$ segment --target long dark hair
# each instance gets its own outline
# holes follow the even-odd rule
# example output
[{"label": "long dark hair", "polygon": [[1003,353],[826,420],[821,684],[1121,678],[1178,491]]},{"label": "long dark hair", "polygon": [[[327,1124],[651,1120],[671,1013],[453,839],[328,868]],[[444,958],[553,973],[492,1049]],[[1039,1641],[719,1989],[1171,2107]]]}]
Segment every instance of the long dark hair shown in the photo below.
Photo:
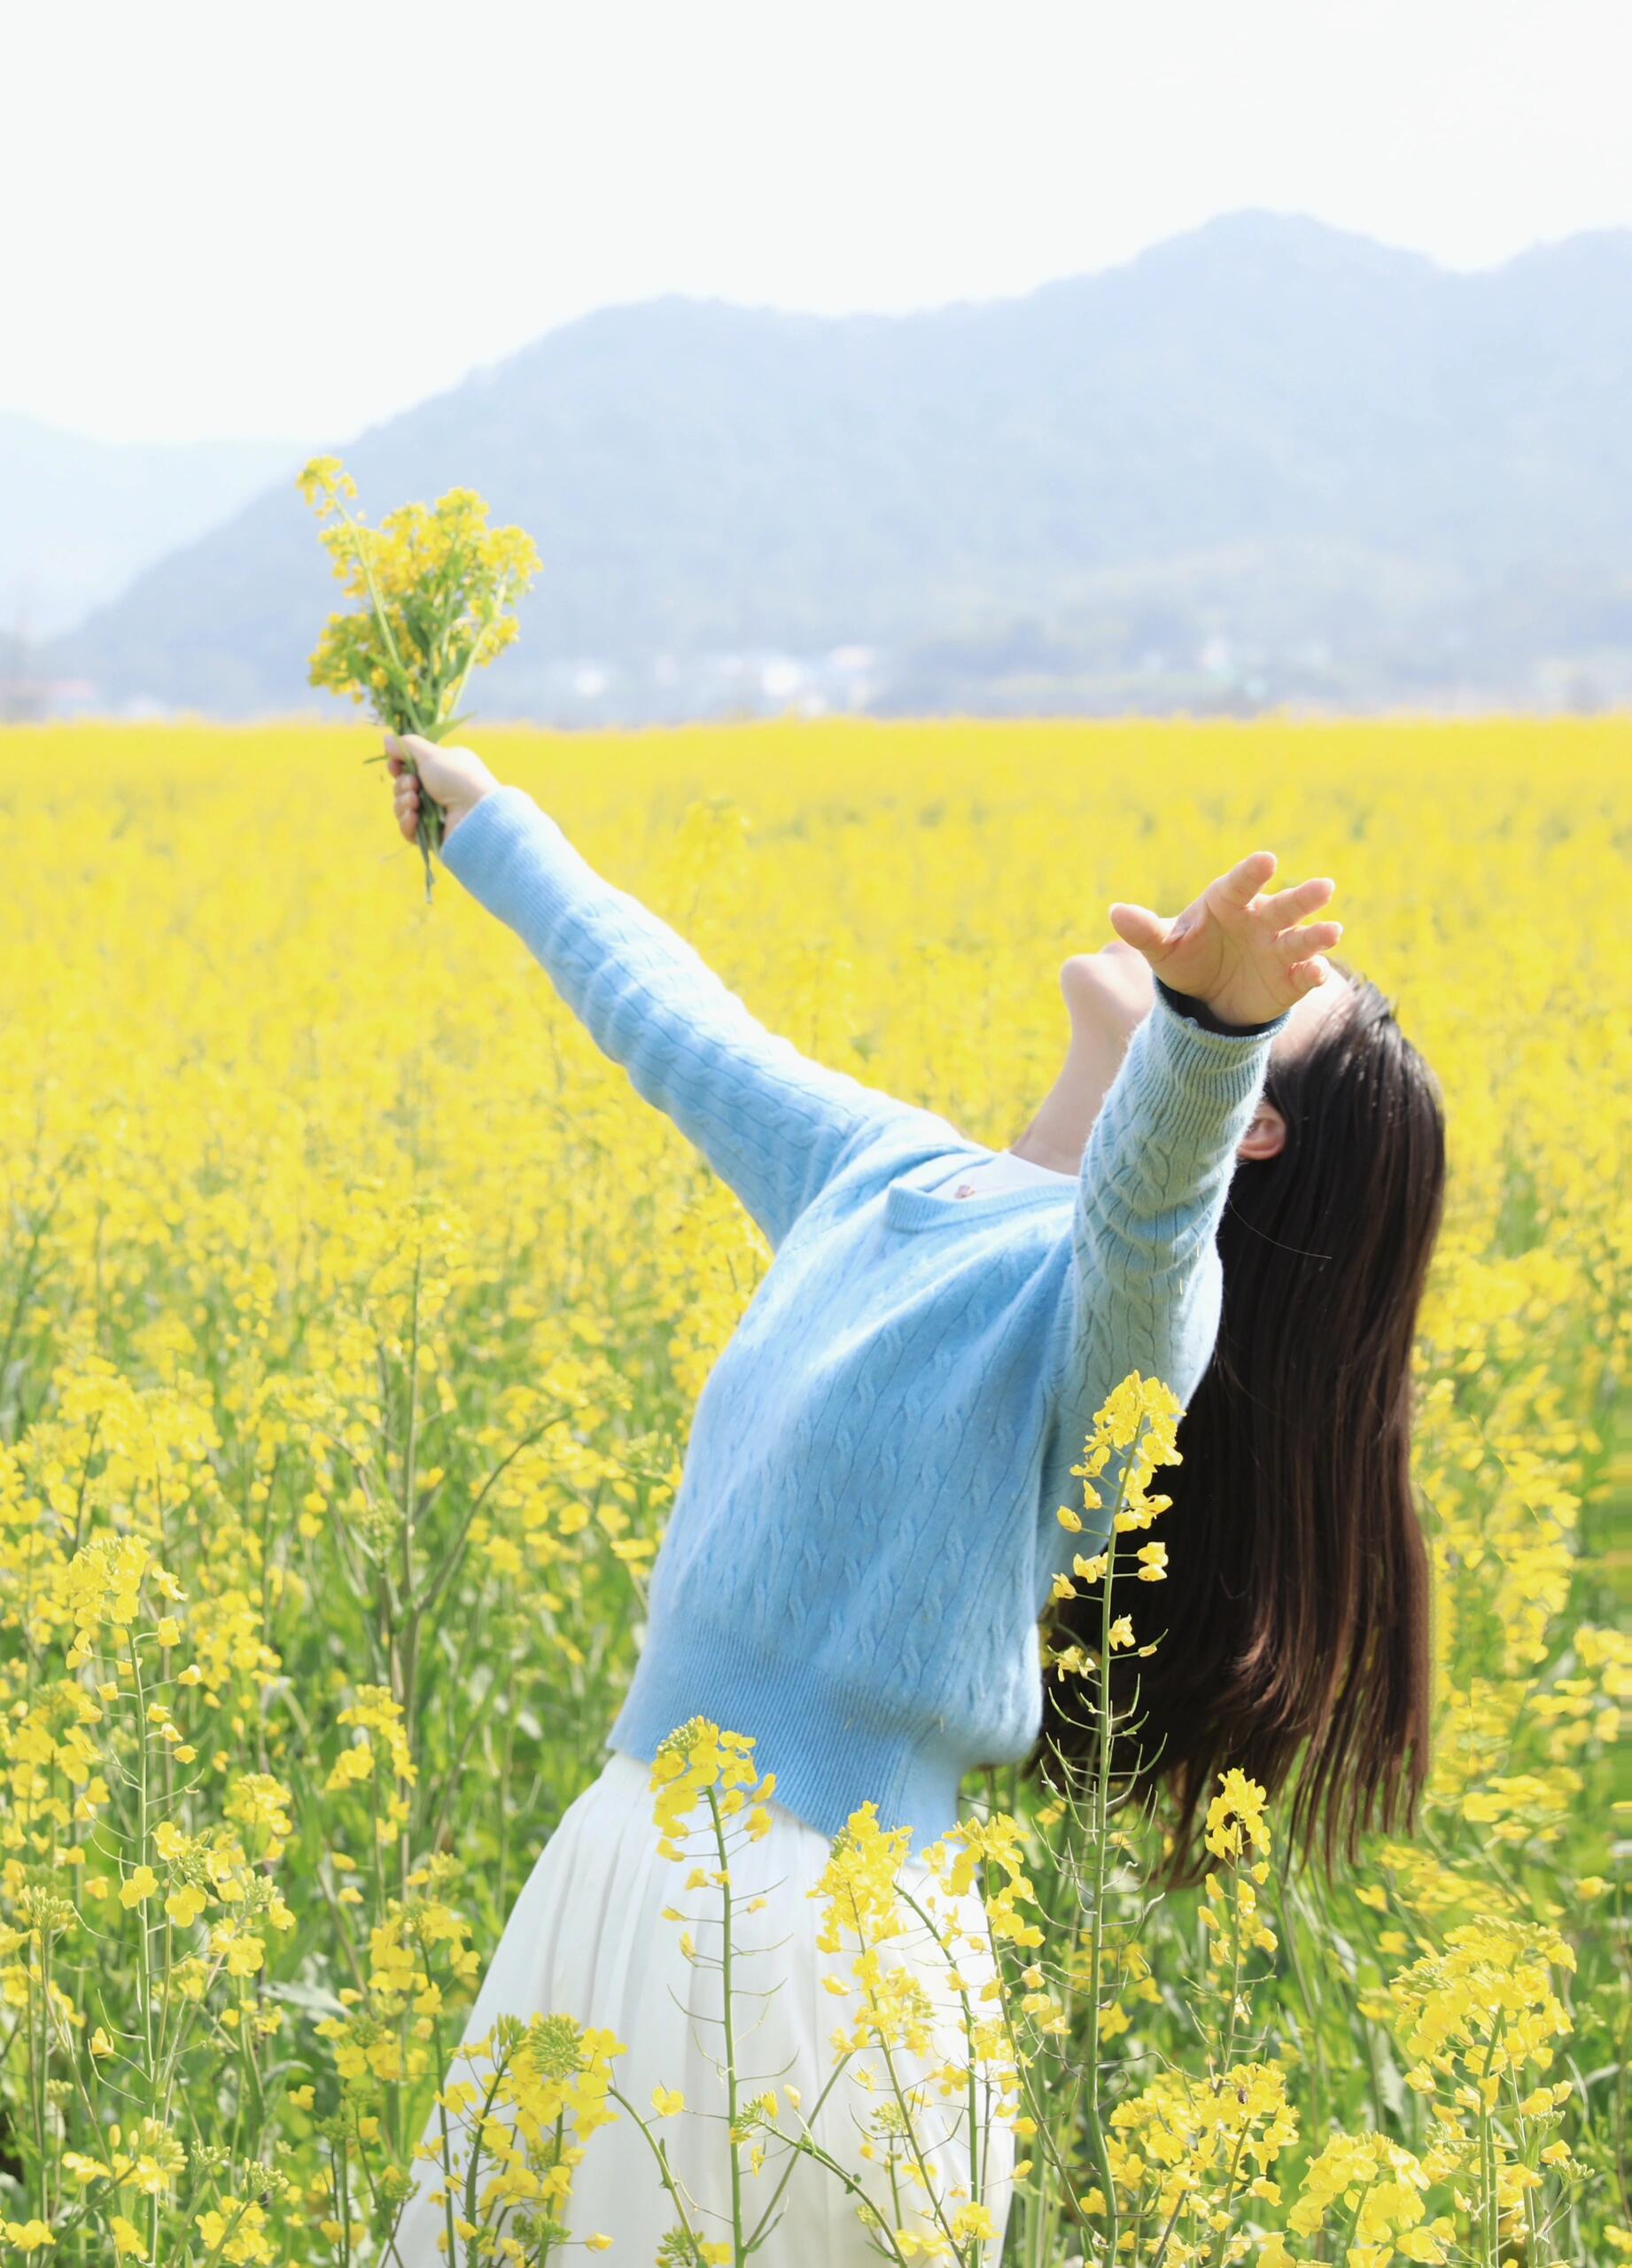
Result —
[{"label": "long dark hair", "polygon": [[[1197,1880],[1208,1860],[1200,1835],[1220,1770],[1235,1765],[1274,1795],[1302,1757],[1286,1833],[1305,1852],[1333,1870],[1336,1848],[1352,1864],[1363,1828],[1412,1823],[1427,1766],[1430,1652],[1428,1557],[1411,1484],[1411,1355],[1417,1312],[1442,1211],[1446,1147],[1439,1087],[1375,984],[1350,978],[1351,999],[1321,1023],[1302,1052],[1271,1060],[1264,1091],[1286,1122],[1281,1153],[1238,1164],[1217,1239],[1224,1269],[1221,1324],[1213,1356],[1177,1429],[1182,1464],[1156,1476],[1173,1505],[1159,1522],[1169,1552],[1167,1581],[1140,1593],[1139,1640],[1167,1633],[1149,1658],[1112,1657],[1112,1768],[1136,1798],[1162,1792],[1171,1827],[1163,1879],[1170,1888]],[[1045,1672],[1044,1727],[1026,1771],[1067,1786],[1095,1751],[1080,1685]],[[1049,1635],[1098,1648],[1100,1604],[1097,1585],[1053,1609]]]}]

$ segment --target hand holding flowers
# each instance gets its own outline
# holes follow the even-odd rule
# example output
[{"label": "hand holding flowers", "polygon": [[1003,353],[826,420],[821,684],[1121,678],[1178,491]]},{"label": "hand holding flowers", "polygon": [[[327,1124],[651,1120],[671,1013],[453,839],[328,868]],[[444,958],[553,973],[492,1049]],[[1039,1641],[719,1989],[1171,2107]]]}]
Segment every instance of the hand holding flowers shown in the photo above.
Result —
[{"label": "hand holding flowers", "polygon": [[[335,575],[357,610],[331,615],[312,657],[308,680],[368,703],[392,735],[412,735],[421,748],[441,742],[463,721],[459,707],[473,669],[489,664],[518,634],[512,604],[528,587],[540,565],[536,547],[519,527],[489,527],[487,504],[471,490],[451,489],[432,509],[422,504],[405,505],[372,529],[347,507],[356,498],[356,485],[335,457],[313,458],[299,477],[300,491],[322,518],[336,518],[321,538],[333,560]],[[416,797],[415,835],[424,859],[427,898],[431,891],[431,850],[439,848],[444,835],[443,798]],[[399,740],[392,772],[416,768],[421,757],[413,745]]]},{"label": "hand holding flowers", "polygon": [[419,735],[385,734],[385,758],[395,782],[393,799],[397,825],[408,842],[418,841],[427,804],[439,830],[438,840],[444,843],[457,823],[500,783],[482,759],[471,750],[460,746],[439,747]]}]

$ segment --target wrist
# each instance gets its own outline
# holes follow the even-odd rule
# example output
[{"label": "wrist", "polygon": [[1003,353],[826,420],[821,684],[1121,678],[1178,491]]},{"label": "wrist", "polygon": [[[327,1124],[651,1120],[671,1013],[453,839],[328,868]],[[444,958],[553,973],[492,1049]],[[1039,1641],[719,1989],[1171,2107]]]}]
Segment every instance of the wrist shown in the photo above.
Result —
[{"label": "wrist", "polygon": [[1278,1025],[1285,1012],[1279,1011],[1263,1021],[1245,1021],[1228,1013],[1229,1003],[1217,1004],[1180,991],[1157,977],[1157,990],[1170,1006],[1205,1029],[1223,1036],[1247,1037],[1257,1037]]},{"label": "wrist", "polygon": [[478,788],[474,791],[444,806],[443,842],[447,841],[466,817],[491,795],[496,792],[501,783],[495,780]]}]

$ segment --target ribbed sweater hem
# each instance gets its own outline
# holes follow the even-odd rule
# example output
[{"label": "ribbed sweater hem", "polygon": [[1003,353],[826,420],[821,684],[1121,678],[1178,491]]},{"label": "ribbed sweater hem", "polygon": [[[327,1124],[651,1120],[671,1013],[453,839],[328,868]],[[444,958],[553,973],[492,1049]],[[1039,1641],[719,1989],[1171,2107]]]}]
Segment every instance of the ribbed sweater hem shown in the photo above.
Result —
[{"label": "ribbed sweater hem", "polygon": [[924,1736],[921,1717],[890,1721],[851,1693],[843,1692],[793,1652],[768,1658],[729,1632],[695,1632],[682,1651],[670,1643],[647,1644],[609,1736],[610,1746],[649,1765],[666,1734],[697,1715],[755,1739],[753,1759],[759,1775],[775,1772],[773,1799],[831,1840],[846,1824],[851,1813],[871,1798],[881,1828],[912,1827],[911,1855],[915,1857],[957,1822],[960,1782],[975,1761]]}]

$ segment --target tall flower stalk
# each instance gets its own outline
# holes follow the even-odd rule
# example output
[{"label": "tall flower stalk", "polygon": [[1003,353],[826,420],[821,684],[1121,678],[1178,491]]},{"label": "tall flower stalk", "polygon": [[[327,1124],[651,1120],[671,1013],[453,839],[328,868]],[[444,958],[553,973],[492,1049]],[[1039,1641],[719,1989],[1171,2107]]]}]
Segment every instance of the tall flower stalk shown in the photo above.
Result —
[{"label": "tall flower stalk", "polygon": [[[1030,2202],[1026,2256],[1037,2268],[1052,2256],[1061,2218],[1075,2223],[1084,2258],[1117,2258],[1123,2235],[1114,2150],[1107,2126],[1107,2040],[1127,2024],[1116,1994],[1144,1967],[1128,1930],[1112,1922],[1110,1908],[1121,1851],[1137,1847],[1115,1816],[1129,1798],[1115,1785],[1114,1741],[1138,1729],[1134,1720],[1114,1720],[1110,1663],[1118,1650],[1147,1657],[1154,1644],[1136,1645],[1131,1616],[1117,1611],[1116,1580],[1131,1557],[1138,1580],[1153,1582],[1165,1578],[1166,1548],[1158,1541],[1123,1549],[1120,1537],[1148,1529],[1171,1500],[1151,1490],[1157,1466],[1177,1463],[1179,1403],[1166,1385],[1134,1372],[1123,1379],[1099,1410],[1074,1475],[1082,1481],[1081,1508],[1061,1505],[1056,1518],[1068,1534],[1078,1534],[1104,1502],[1099,1486],[1114,1456],[1120,1462],[1103,1547],[1091,1555],[1077,1551],[1052,1586],[1055,1601],[1099,1592],[1099,1644],[1055,1651],[1044,1640],[1045,1665],[1057,1675],[1079,1677],[1086,1689],[1094,1739],[1087,1787],[1070,1786],[1038,1815],[1038,1827],[1065,1826],[1048,1855],[1065,1914],[1053,1914],[1051,1941],[1024,1969],[1016,2007],[1033,2044],[1023,2056],[1028,2118],[1040,2138],[1041,2181]],[[1074,2167],[1084,2151],[1092,2170],[1092,2186],[1078,2194]]]}]

